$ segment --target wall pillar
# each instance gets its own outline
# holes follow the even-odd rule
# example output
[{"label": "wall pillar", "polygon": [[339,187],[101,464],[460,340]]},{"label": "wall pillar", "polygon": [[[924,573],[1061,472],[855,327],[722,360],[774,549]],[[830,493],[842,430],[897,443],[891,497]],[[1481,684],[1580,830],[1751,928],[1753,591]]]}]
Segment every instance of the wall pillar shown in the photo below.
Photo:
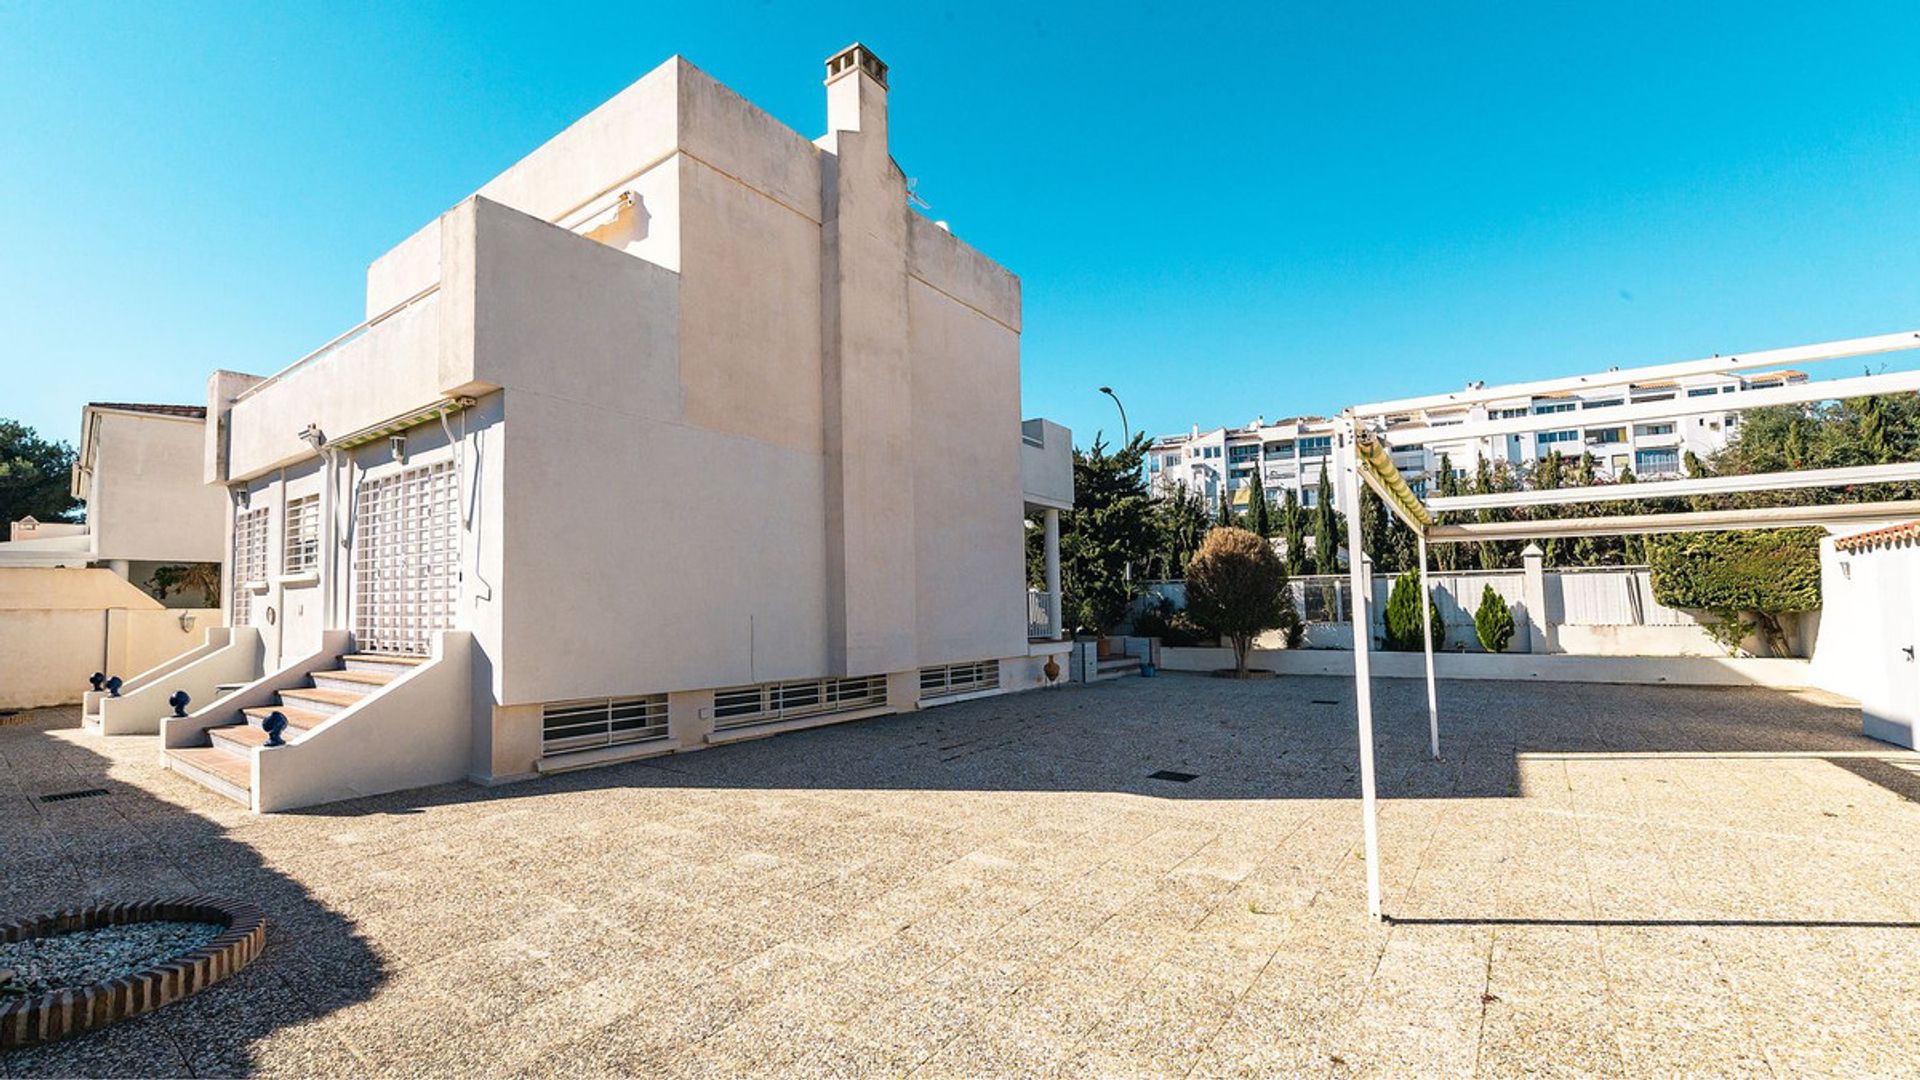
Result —
[{"label": "wall pillar", "polygon": [[1551,637],[1547,622],[1548,614],[1544,568],[1544,553],[1538,545],[1530,542],[1523,552],[1523,597],[1524,621],[1527,637],[1526,652],[1542,654],[1552,652]]},{"label": "wall pillar", "polygon": [[1053,640],[1061,640],[1064,636],[1063,604],[1060,557],[1059,509],[1047,508],[1043,515],[1045,563],[1045,586],[1048,591]]}]

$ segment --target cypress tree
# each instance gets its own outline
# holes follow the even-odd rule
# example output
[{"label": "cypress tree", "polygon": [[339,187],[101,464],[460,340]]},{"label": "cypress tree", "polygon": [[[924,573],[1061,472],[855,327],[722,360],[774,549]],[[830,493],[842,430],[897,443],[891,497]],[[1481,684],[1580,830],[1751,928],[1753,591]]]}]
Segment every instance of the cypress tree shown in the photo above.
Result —
[{"label": "cypress tree", "polygon": [[1326,463],[1322,462],[1316,489],[1316,504],[1314,508],[1314,560],[1316,572],[1323,574],[1335,574],[1339,573],[1338,562],[1337,515],[1334,505],[1333,490]]},{"label": "cypress tree", "polygon": [[1285,492],[1280,513],[1280,526],[1285,548],[1285,557],[1288,574],[1294,576],[1305,574],[1308,568],[1305,520],[1295,489],[1288,488]]},{"label": "cypress tree", "polygon": [[1272,536],[1274,530],[1270,509],[1263,482],[1257,476],[1251,479],[1252,489],[1249,516],[1249,530],[1264,538]]}]

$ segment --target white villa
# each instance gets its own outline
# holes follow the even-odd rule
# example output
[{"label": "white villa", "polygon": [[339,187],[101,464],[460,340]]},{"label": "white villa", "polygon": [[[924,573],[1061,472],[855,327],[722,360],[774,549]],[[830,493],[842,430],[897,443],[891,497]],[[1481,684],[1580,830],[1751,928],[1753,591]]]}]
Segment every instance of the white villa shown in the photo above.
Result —
[{"label": "white villa", "polygon": [[[1559,391],[1457,407],[1436,408],[1395,419],[1396,423],[1445,426],[1526,416],[1566,414],[1565,427],[1525,435],[1432,441],[1422,446],[1394,447],[1392,459],[1415,494],[1425,495],[1444,454],[1458,478],[1471,478],[1480,459],[1518,465],[1536,460],[1555,450],[1564,455],[1594,454],[1598,475],[1611,479],[1630,469],[1637,479],[1669,479],[1683,475],[1686,453],[1705,458],[1726,446],[1738,429],[1743,393],[1805,383],[1808,375],[1792,369],[1763,372],[1685,376],[1593,391]],[[1216,506],[1224,491],[1242,508],[1250,501],[1253,478],[1258,475],[1275,504],[1291,489],[1303,505],[1313,506],[1320,469],[1329,464],[1336,424],[1328,418],[1308,416],[1269,422],[1262,417],[1247,425],[1158,437],[1149,448],[1147,465],[1153,491],[1166,494],[1181,484]],[[1580,412],[1629,404],[1673,400],[1681,396],[1700,405],[1688,415],[1644,423],[1583,425]]]},{"label": "white villa", "polygon": [[148,684],[156,717],[168,691],[187,689],[196,710],[161,727],[166,766],[265,812],[462,778],[497,782],[1040,685],[1057,637],[1057,600],[1027,595],[1025,529],[1053,530],[1073,499],[1069,432],[1020,415],[1020,282],[909,204],[905,177],[888,152],[888,67],[857,44],[826,63],[827,134],[810,141],[675,56],[374,261],[367,273],[366,322],[268,378],[220,371],[210,379],[205,481],[227,494],[230,642]]}]

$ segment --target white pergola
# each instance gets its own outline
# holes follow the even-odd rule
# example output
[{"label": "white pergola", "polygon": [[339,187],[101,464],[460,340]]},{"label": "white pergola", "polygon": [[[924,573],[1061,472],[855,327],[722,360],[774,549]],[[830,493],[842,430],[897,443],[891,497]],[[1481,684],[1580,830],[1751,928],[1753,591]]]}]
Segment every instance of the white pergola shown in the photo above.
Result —
[{"label": "white pergola", "polygon": [[[1491,440],[1569,426],[1618,426],[1697,414],[1702,405],[1676,390],[1663,400],[1632,401],[1632,386],[1919,349],[1920,330],[1828,343],[1500,386],[1472,386],[1462,391],[1352,407],[1342,412],[1335,423],[1342,503],[1346,508],[1350,587],[1355,598],[1354,665],[1369,916],[1382,919],[1367,593],[1369,572],[1363,556],[1360,499],[1369,488],[1416,534],[1422,595],[1423,641],[1431,755],[1440,757],[1440,726],[1430,622],[1429,545],[1443,543],[1849,524],[1872,525],[1920,518],[1920,500],[1772,507],[1717,511],[1628,513],[1616,516],[1439,525],[1434,513],[1835,487],[1920,479],[1920,462],[1441,497],[1422,500],[1405,482],[1389,456],[1393,449],[1469,439]],[[1920,370],[1751,388],[1715,402],[1713,408],[1730,412],[1880,394],[1920,391]],[[1484,406],[1491,402],[1616,388],[1622,403],[1578,411],[1487,419]]]}]

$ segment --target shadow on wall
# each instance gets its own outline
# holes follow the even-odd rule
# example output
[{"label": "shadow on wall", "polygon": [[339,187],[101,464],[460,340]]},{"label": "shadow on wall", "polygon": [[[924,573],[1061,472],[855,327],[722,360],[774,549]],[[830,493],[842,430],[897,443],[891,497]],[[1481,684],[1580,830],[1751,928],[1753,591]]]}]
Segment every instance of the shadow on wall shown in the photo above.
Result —
[{"label": "shadow on wall", "polygon": [[[52,709],[12,716],[0,730],[0,910],[0,920],[73,906],[203,893],[252,901],[268,912],[268,942],[265,950],[248,968],[204,991],[109,1029],[0,1055],[0,1074],[10,1077],[104,1075],[245,1075],[255,1069],[249,1047],[261,1038],[369,998],[387,977],[383,965],[344,916],[329,909],[292,880],[266,866],[251,846],[231,839],[222,823],[112,779],[113,761],[54,729],[73,727],[74,709]],[[317,1051],[311,1065],[314,1073],[343,1072],[359,1067],[342,1045],[337,1060]],[[44,802],[42,796],[104,788],[106,795]],[[152,740],[126,740],[150,751]],[[232,817],[244,821],[246,813],[235,805]]]},{"label": "shadow on wall", "polygon": [[[841,791],[1106,792],[1178,799],[1358,799],[1357,750],[1351,679],[1303,676],[1248,683],[1174,674],[982,700],[490,788],[448,785],[301,811],[318,817],[392,813],[414,808],[585,790],[704,788]],[[1424,687],[1413,680],[1377,680],[1374,684],[1380,795],[1395,799],[1516,797],[1523,794],[1519,755],[1552,753],[1811,754],[1892,753],[1895,749],[1861,735],[1857,710],[1820,696],[1754,689],[1481,682],[1441,684],[1443,760],[1428,758]],[[1192,774],[1185,782],[1151,778],[1162,771]]]}]

